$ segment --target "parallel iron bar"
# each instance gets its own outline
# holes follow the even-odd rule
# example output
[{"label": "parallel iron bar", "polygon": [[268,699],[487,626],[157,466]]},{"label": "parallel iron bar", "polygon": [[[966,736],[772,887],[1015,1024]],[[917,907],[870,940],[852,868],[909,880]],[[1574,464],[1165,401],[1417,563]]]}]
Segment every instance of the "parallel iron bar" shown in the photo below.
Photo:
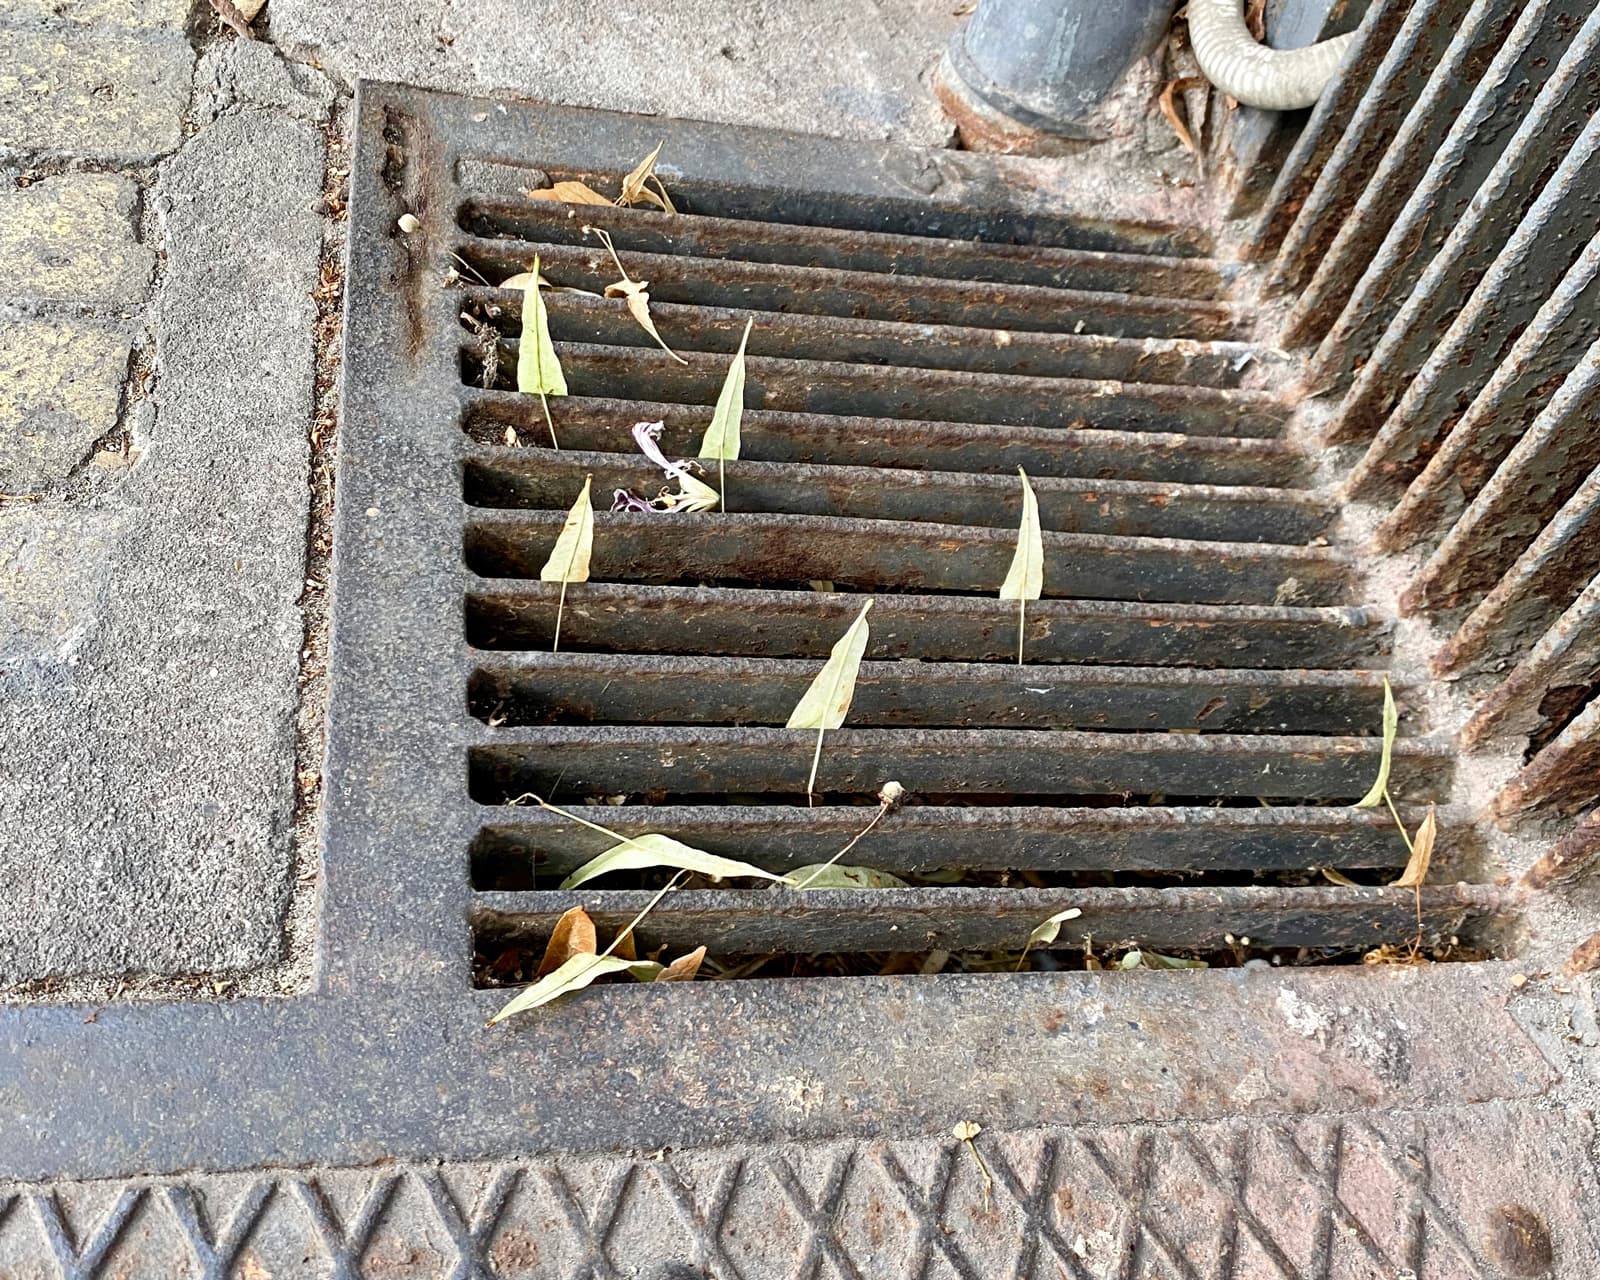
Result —
[{"label": "parallel iron bar", "polygon": [[[1387,331],[1401,332],[1396,318],[1412,296],[1418,299],[1413,311],[1430,305],[1460,256],[1480,251],[1482,238],[1505,237],[1540,187],[1539,169],[1559,156],[1578,135],[1593,103],[1591,80],[1600,67],[1589,55],[1596,25],[1591,5],[1569,0],[1530,0],[1510,40],[1500,51],[1376,253],[1369,263],[1336,321],[1323,338],[1307,378],[1316,387],[1344,387],[1356,370],[1372,368],[1371,356]],[[1570,7],[1576,20],[1590,19],[1574,38],[1562,17]],[[1353,427],[1334,432],[1337,439],[1359,438]],[[1515,127],[1503,149],[1494,143]],[[1560,59],[1547,77],[1546,67]]]},{"label": "parallel iron bar", "polygon": [[[1432,659],[1430,666],[1435,675],[1447,676],[1482,667],[1498,658],[1521,652],[1534,642],[1600,570],[1600,470],[1596,469]],[[1419,609],[1424,602],[1414,596],[1405,606]]]},{"label": "parallel iron bar", "polygon": [[[1326,532],[1337,511],[1326,497],[1302,491],[1235,487],[1177,485],[1146,481],[1107,481],[1031,477],[1043,529],[1052,531],[1272,543],[1306,543]],[[728,511],[849,517],[1015,529],[1022,495],[1016,476],[755,462],[742,459],[726,467],[722,506]],[[595,505],[604,510],[616,488],[648,499],[663,487],[663,472],[642,456],[563,449],[559,452],[490,447],[472,451],[465,460],[465,497],[469,503],[495,508],[567,510],[587,475],[594,477]]]},{"label": "parallel iron bar", "polygon": [[[1249,937],[1253,946],[1367,949],[1417,933],[1418,898],[1408,889],[1200,887],[1180,889],[945,889],[934,895],[915,890],[685,891],[669,895],[637,930],[643,951],[665,945],[672,954],[704,944],[713,955],[1022,950],[1033,927],[1064,906],[1077,906],[1083,914],[1067,923],[1047,950],[1081,950],[1090,938],[1100,947],[1137,943],[1151,948],[1224,950],[1229,938]],[[605,935],[623,927],[650,899],[644,891],[589,891],[526,894],[490,893],[476,896],[473,913],[474,932],[498,940],[543,944],[562,910],[582,904]],[[1448,939],[1465,931],[1469,923],[1505,907],[1507,893],[1492,887],[1459,885],[1423,890],[1420,901],[1425,941]]]},{"label": "parallel iron bar", "polygon": [[457,214],[462,230],[480,239],[510,238],[530,243],[592,246],[594,237],[584,237],[583,226],[596,226],[611,233],[619,250],[695,258],[950,279],[1082,291],[1146,294],[1188,300],[1217,300],[1238,269],[1213,260],[1138,253],[1055,248],[871,232],[605,206],[570,207],[559,203],[478,196],[469,200]]},{"label": "parallel iron bar", "polygon": [[1391,512],[1375,530],[1375,542],[1386,550],[1402,549],[1439,531],[1459,512],[1460,503],[1476,497],[1584,355],[1600,337],[1600,238],[1597,234],[1519,338],[1512,349]]},{"label": "parallel iron bar", "polygon": [[[1075,796],[1159,795],[1310,800],[1354,799],[1365,793],[1376,775],[1382,745],[1377,738],[981,729],[923,730],[845,728],[828,734],[816,785],[817,792],[871,796],[892,779],[916,795]],[[815,735],[786,729],[634,726],[552,726],[494,730],[491,742],[469,748],[471,795],[484,804],[502,803],[530,791],[546,796],[559,786],[560,798],[618,794],[805,794]],[[1397,799],[1442,798],[1455,761],[1450,745],[1430,739],[1402,739],[1395,747],[1390,787]]]},{"label": "parallel iron bar", "polygon": [[1456,522],[1449,533],[1401,595],[1401,608],[1407,612],[1427,608],[1452,608],[1475,603],[1496,584],[1553,519],[1600,463],[1600,345],[1597,341]]},{"label": "parallel iron bar", "polygon": [[[710,261],[634,252],[622,256],[630,278],[647,281],[653,302],[744,308],[757,311],[849,316],[886,321],[1055,332],[1094,332],[1119,336],[1230,339],[1245,334],[1245,318],[1228,303],[1177,301],[1143,295],[1111,294],[954,280],[723,260]],[[493,283],[529,269],[536,255],[551,284],[595,291],[617,278],[616,268],[605,248],[462,239],[454,251]]]},{"label": "parallel iron bar", "polygon": [[1558,724],[1591,696],[1600,680],[1600,578],[1591,581],[1520,663],[1486,694],[1461,732],[1463,746],[1476,746],[1498,735],[1534,734],[1549,724]]},{"label": "parallel iron bar", "polygon": [[[934,873],[944,869],[1148,872],[1305,871],[1318,866],[1351,869],[1403,867],[1408,855],[1389,814],[1383,811],[1305,806],[1233,808],[1168,806],[1082,807],[910,805],[884,819],[861,848],[861,861],[894,874]],[[861,830],[873,810],[855,806],[575,805],[568,811],[628,837],[660,831],[703,849],[777,872],[825,860]],[[610,838],[563,817],[527,806],[496,811],[474,842],[475,883],[483,889],[506,877],[526,886],[559,879],[614,845]],[[1467,815],[1441,809],[1442,849],[1464,862],[1476,855],[1478,840]],[[1413,830],[1426,811],[1407,806],[1400,816]]]},{"label": "parallel iron bar", "polygon": [[[782,411],[1036,427],[1108,428],[1240,437],[1280,435],[1290,409],[1280,397],[1266,392],[925,369],[896,370],[893,379],[873,365],[757,357],[747,360],[746,407]],[[573,394],[713,405],[727,370],[726,357],[688,351],[681,366],[664,352],[639,348],[560,344],[556,347]],[[517,344],[501,343],[499,387],[513,386]],[[479,354],[469,347],[463,351],[465,381],[477,382]]]},{"label": "parallel iron bar", "polygon": [[[742,418],[742,457],[751,461],[897,467],[920,466],[934,470],[1013,475],[1020,465],[1031,475],[1288,488],[1303,487],[1308,477],[1305,457],[1297,447],[1277,439],[1084,429],[1062,426],[1030,427],[817,414],[747,408]],[[627,453],[636,449],[628,430],[637,421],[663,421],[661,447],[673,456],[694,456],[711,417],[711,406],[577,395],[550,401],[549,408],[564,446],[576,450]],[[476,440],[500,443],[511,426],[520,445],[541,448],[549,441],[541,407],[536,398],[500,391],[468,392],[463,425]]]},{"label": "parallel iron bar", "polygon": [[1600,799],[1600,699],[1592,700],[1562,731],[1510,780],[1495,799],[1493,809],[1497,819],[1506,820],[1537,810],[1548,814],[1572,814]]},{"label": "parallel iron bar", "polygon": [[[733,580],[766,583],[823,580],[852,586],[988,593],[999,589],[1016,548],[1014,530],[818,516],[764,516],[732,512],[694,515],[602,513],[595,518],[593,577],[611,581]],[[1078,534],[1045,533],[1045,591],[1048,596],[1228,604],[1337,604],[1347,596],[1351,565],[1344,554],[1327,548]],[[565,512],[507,512],[470,509],[465,530],[467,564],[475,572],[490,577],[535,577],[551,552]]]},{"label": "parallel iron bar", "polygon": [[[1521,8],[1520,0],[1476,0],[1414,103],[1408,105],[1404,119],[1367,181],[1345,185],[1334,176],[1329,177],[1327,225],[1317,233],[1324,250],[1285,323],[1280,341],[1289,348],[1320,342],[1338,316],[1447,139],[1490,66],[1513,35]],[[1373,105],[1383,121],[1391,104],[1382,99]],[[1311,214],[1305,223],[1309,235]]]},{"label": "parallel iron bar", "polygon": [[[1353,495],[1369,499],[1415,477],[1443,430],[1456,421],[1575,262],[1600,219],[1600,116],[1595,116],[1563,156],[1556,171],[1503,243],[1503,228],[1486,229],[1497,215],[1515,217],[1515,209],[1486,203],[1492,178],[1477,198],[1486,202],[1483,224],[1465,218],[1432,264],[1361,372],[1341,408],[1341,424],[1332,434],[1344,439],[1369,436],[1381,422],[1368,453],[1351,474],[1346,486]],[[1600,16],[1594,23],[1595,52],[1600,62]],[[1600,73],[1597,69],[1597,101],[1600,97]]]},{"label": "parallel iron bar", "polygon": [[[849,722],[856,727],[956,727],[1145,730],[1193,729],[1208,732],[1348,733],[1378,725],[1383,701],[1381,673],[1363,671],[1255,671],[1083,666],[900,662],[864,662],[857,678]],[[815,660],[611,655],[579,653],[528,653],[483,659],[469,680],[469,704],[478,717],[500,726],[551,724],[782,725],[819,669]]]},{"label": "parallel iron bar", "polygon": [[[1046,599],[1031,603],[1026,615],[1025,652],[1029,665],[1082,662],[1223,668],[1358,667],[1386,661],[1392,637],[1392,622],[1373,609],[1207,605]],[[844,593],[618,585],[591,581],[568,591],[561,640],[569,650],[816,658],[825,655],[860,607],[858,596]],[[994,598],[885,594],[875,597],[867,657],[874,659],[922,658],[931,661],[1002,661],[1015,655],[1017,620],[1012,604]],[[559,585],[525,580],[473,583],[465,600],[468,643],[486,650],[549,649]]]},{"label": "parallel iron bar", "polygon": [[[1321,98],[1275,186],[1267,208],[1251,235],[1250,256],[1258,259],[1277,254],[1263,288],[1274,293],[1292,290],[1304,285],[1373,176],[1391,144],[1461,30],[1480,30],[1486,13],[1509,9],[1512,0],[1480,0],[1469,9],[1468,0],[1385,0],[1369,9],[1341,75]],[[1461,85],[1453,90],[1464,100],[1468,90]]]},{"label": "parallel iron bar", "polygon": [[[1209,259],[1215,247],[1210,230],[1163,216],[1099,218],[1050,210],[1047,200],[1031,198],[1027,184],[990,177],[978,191],[985,199],[972,200],[973,189],[964,182],[946,183],[940,170],[959,177],[961,153],[935,151],[918,155],[917,173],[897,173],[892,181],[919,194],[900,198],[887,193],[883,181],[870,197],[796,184],[788,173],[780,184],[764,183],[747,174],[743,180],[719,181],[700,174],[674,173],[669,179],[675,206],[686,215],[812,227],[844,233],[893,234],[936,242],[950,239],[1035,248],[1085,250]],[[617,187],[622,173],[546,162],[541,169],[551,181],[574,179],[611,190]],[[801,143],[812,152],[818,140],[806,137]],[[920,191],[938,192],[929,198]]]},{"label": "parallel iron bar", "polygon": [[[1257,344],[1176,338],[1107,336],[1093,333],[1017,331],[950,324],[907,323],[828,314],[799,314],[702,304],[682,305],[651,299],[651,316],[664,341],[679,352],[733,353],[750,322],[749,355],[921,368],[1235,388],[1246,376],[1282,382],[1287,366],[1278,354]],[[544,297],[552,336],[558,342],[650,348],[654,342],[627,310],[625,301],[552,291]],[[490,315],[508,336],[521,328],[521,292],[470,287],[465,292],[476,310]]]}]

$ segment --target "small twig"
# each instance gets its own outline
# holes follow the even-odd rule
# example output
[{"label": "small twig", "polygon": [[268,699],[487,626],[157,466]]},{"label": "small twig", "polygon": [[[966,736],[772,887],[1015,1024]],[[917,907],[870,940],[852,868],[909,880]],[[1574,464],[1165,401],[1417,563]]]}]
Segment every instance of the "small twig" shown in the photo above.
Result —
[{"label": "small twig", "polygon": [[835,864],[868,834],[872,831],[885,815],[898,804],[903,794],[897,783],[888,783],[880,792],[879,798],[880,802],[878,811],[869,823],[848,842],[845,846],[829,859],[815,868],[805,881],[795,886],[796,891],[804,889],[826,870]]},{"label": "small twig", "polygon": [[240,38],[253,41],[257,38],[250,25],[249,21],[231,0],[210,0],[210,5],[217,17],[234,31]]}]

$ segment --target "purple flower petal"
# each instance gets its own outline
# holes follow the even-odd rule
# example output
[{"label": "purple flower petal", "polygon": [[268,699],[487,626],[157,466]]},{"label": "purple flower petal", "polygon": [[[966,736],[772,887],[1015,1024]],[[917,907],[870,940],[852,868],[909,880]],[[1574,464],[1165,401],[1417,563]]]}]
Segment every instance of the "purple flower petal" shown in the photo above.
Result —
[{"label": "purple flower petal", "polygon": [[626,489],[614,489],[612,512],[652,512],[656,510],[651,503],[634,495]]}]

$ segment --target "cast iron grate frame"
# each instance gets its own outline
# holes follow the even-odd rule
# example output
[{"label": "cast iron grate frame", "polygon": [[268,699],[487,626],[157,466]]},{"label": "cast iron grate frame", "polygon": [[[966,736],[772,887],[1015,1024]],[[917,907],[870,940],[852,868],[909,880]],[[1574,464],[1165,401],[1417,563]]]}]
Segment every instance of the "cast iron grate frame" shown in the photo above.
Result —
[{"label": "cast iron grate frame", "polygon": [[[1413,974],[1377,971],[1139,975],[1033,974],[1014,984],[996,977],[735,984],[696,987],[691,1018],[662,991],[629,987],[563,1008],[559,1036],[535,1021],[484,1033],[481,1022],[501,996],[467,991],[472,902],[467,851],[483,825],[460,802],[471,719],[463,693],[477,657],[460,646],[439,659],[439,636],[460,636],[469,578],[461,567],[459,362],[428,363],[429,334],[457,333],[456,300],[433,294],[432,265],[394,232],[402,212],[440,227],[439,190],[458,161],[533,164],[543,154],[608,152],[607,167],[630,164],[669,129],[676,154],[732,169],[762,161],[803,189],[840,191],[848,201],[887,190],[912,208],[919,190],[970,206],[1048,204],[1061,193],[1027,193],[1005,162],[573,110],[455,98],[367,83],[358,92],[336,574],[337,590],[317,970],[310,990],[279,999],[0,1009],[9,1050],[0,1067],[10,1126],[0,1150],[0,1177],[25,1180],[403,1159],[475,1159],[510,1153],[638,1149],[744,1140],[945,1132],[951,1116],[1003,1114],[1010,1127],[1069,1122],[1089,1114],[1102,1123],[1229,1114],[1235,1102],[1201,1083],[1248,1059],[1271,1074],[1302,1058],[1307,1045],[1275,1012],[1286,989],[1305,1001],[1349,1005],[1381,1027],[1414,1074],[1391,1080],[1351,1041],[1317,1046],[1321,1068],[1300,1088],[1259,1105],[1289,1114],[1349,1108],[1383,1091],[1398,1107],[1459,1094],[1453,1065],[1468,1060],[1486,1027],[1499,1028],[1518,1063],[1539,1061],[1500,1004],[1503,966],[1452,965],[1429,974],[1426,1001]],[[1283,624],[1282,653],[1332,633],[1351,666],[1382,644],[1383,622],[1356,609],[1263,609],[1258,617]],[[1071,625],[1151,630],[1169,647],[1212,606],[1050,602]],[[1545,1086],[1539,1070],[1516,1070],[1473,1088],[1472,1098],[1528,1096]],[[475,625],[516,599],[515,583],[485,588]],[[815,619],[789,619],[792,634],[817,634]],[[1015,1062],[1041,1063],[1022,1087]]]},{"label": "cast iron grate frame", "polygon": [[[1128,915],[1139,891],[1093,886],[1097,874],[1191,871],[1185,844],[1237,840],[1234,854],[1202,853],[1199,872],[1309,873],[1318,865],[1399,867],[1405,851],[1385,817],[1329,806],[1365,791],[1378,698],[1383,647],[1381,631],[1352,646],[1336,630],[1371,620],[1350,598],[1347,567],[1324,543],[1336,509],[1291,466],[1271,485],[1239,485],[1238,459],[1193,445],[1275,443],[1287,406],[1270,388],[1287,376],[1281,356],[1247,340],[1249,314],[1218,300],[1224,274],[1204,258],[1145,254],[1141,237],[1101,228],[1095,252],[922,237],[903,219],[856,251],[825,196],[812,229],[803,190],[767,207],[735,185],[700,181],[668,164],[683,213],[562,204],[462,190],[437,268],[456,283],[462,307],[463,486],[472,713],[486,728],[469,750],[469,793],[493,809],[472,856],[499,869],[474,907],[476,937],[537,947],[561,910],[577,904],[616,927],[650,896],[617,880],[566,894],[548,887],[606,842],[558,815],[505,807],[535,793],[629,835],[657,829],[778,871],[827,856],[865,820],[867,800],[891,777],[935,799],[965,790],[1020,799],[974,826],[960,807],[900,811],[879,828],[860,860],[895,874],[936,869],[879,840],[899,823],[946,850],[953,835],[977,867],[1083,872],[1083,927],[1062,931],[1063,950],[1093,937],[1155,946],[1217,948],[1225,937],[1358,953],[1381,925],[1338,890],[1226,883],[1161,889]],[[799,903],[719,888],[681,894],[639,928],[646,947],[868,951],[1016,946],[1024,918],[1057,911],[1066,891],[1040,888],[814,893]],[[728,511],[692,518],[604,513],[609,490],[653,491],[654,472],[626,433],[631,422],[669,417],[667,452],[690,456],[746,320],[753,320],[747,392],[757,443],[726,473]],[[805,637],[731,619],[854,611],[858,592],[875,593],[875,635],[850,727],[831,735],[822,809],[793,808],[809,739],[776,729],[833,637],[819,620]],[[550,402],[557,452],[537,401],[512,392],[522,295],[492,284],[539,262],[553,285],[594,290],[617,273],[588,225],[607,229],[632,278],[650,280],[654,320],[685,366],[658,350],[617,301],[550,291],[545,301],[574,396]],[[1009,667],[1008,607],[978,594],[999,580],[1015,534],[1015,481],[1005,473],[1021,454],[1031,461],[1047,534],[1051,596],[1030,611],[1030,665]],[[1100,806],[1139,791],[1254,804],[1258,796],[1324,805],[1294,822],[1177,800],[1165,857],[1104,845]],[[549,653],[556,587],[533,580],[585,475],[599,493],[594,581],[566,592],[564,654]],[[1054,633],[1077,612],[1087,641],[1096,609],[1108,623],[1121,606],[1146,626],[1228,626],[1248,637],[1235,653],[1203,633],[1165,654],[1129,634],[1075,647]],[[1408,740],[1397,771],[1399,793],[1439,794],[1451,753]],[[1462,932],[1472,889],[1425,895],[1427,938]],[[943,610],[981,634],[954,641],[899,631],[903,615]],[[611,191],[625,170],[590,163],[523,170],[530,186],[573,175]],[[1298,669],[1276,669],[1275,628],[1322,622]],[[989,427],[982,467],[950,465],[947,435]],[[1145,438],[1190,447],[1180,479],[1163,476],[1142,447]],[[1096,457],[1037,448],[1073,434],[1117,438]],[[845,599],[819,608],[806,580],[823,578]],[[1455,867],[1470,864],[1470,830],[1449,834]],[[725,616],[673,617],[691,596]],[[1040,839],[1016,839],[1006,824],[1042,823]],[[862,435],[885,443],[865,459],[848,450]],[[1409,938],[1414,902],[1386,925]],[[1051,696],[1042,712],[1019,708],[1022,693]],[[636,799],[617,809],[592,798],[616,792]],[[1080,268],[1099,289],[1073,291]],[[620,621],[642,607],[650,625]]]}]

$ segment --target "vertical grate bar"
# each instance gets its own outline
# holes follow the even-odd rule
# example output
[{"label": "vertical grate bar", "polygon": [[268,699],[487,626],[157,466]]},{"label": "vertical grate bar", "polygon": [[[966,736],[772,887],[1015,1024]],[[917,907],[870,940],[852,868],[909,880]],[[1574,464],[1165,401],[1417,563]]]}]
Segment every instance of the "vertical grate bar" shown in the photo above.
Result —
[{"label": "vertical grate bar", "polygon": [[1531,39],[1534,26],[1519,19],[1517,0],[1480,0],[1468,14],[1364,189],[1348,194],[1356,202],[1348,215],[1331,230],[1337,232],[1285,323],[1282,340],[1285,346],[1299,347],[1320,341],[1343,309],[1416,190],[1420,175],[1428,175],[1440,163],[1442,146],[1471,119],[1481,126],[1493,104],[1468,114],[1482,96],[1482,85],[1497,59],[1506,59],[1510,41]]},{"label": "vertical grate bar", "polygon": [[1496,798],[1493,807],[1497,818],[1506,819],[1540,809],[1571,813],[1600,798],[1600,698],[1588,704],[1566,728],[1505,786]]},{"label": "vertical grate bar", "polygon": [[[1432,660],[1434,674],[1451,675],[1524,648],[1549,625],[1600,568],[1600,471],[1593,472]],[[1412,599],[1408,607],[1419,607],[1420,601]]]},{"label": "vertical grate bar", "polygon": [[[1365,45],[1351,55],[1383,58],[1342,136],[1329,143],[1311,172],[1286,171],[1273,191],[1276,198],[1257,227],[1251,249],[1258,258],[1277,252],[1264,288],[1280,293],[1304,285],[1381,164],[1389,147],[1427,90],[1452,40],[1465,49],[1474,48],[1472,33],[1480,32],[1512,9],[1512,0],[1479,0],[1469,7],[1467,0],[1427,0],[1413,5],[1394,41]],[[1440,91],[1432,105],[1435,120],[1445,119],[1449,97],[1465,98],[1470,89],[1456,77],[1438,79]]]},{"label": "vertical grate bar", "polygon": [[1548,704],[1552,696],[1563,705],[1600,682],[1600,578],[1592,581],[1527,655],[1486,697],[1462,730],[1461,741],[1466,745],[1477,745],[1500,733],[1533,734],[1560,714]]},{"label": "vertical grate bar", "polygon": [[1375,531],[1377,546],[1392,550],[1407,547],[1444,527],[1464,499],[1469,501],[1479,492],[1548,401],[1551,390],[1559,386],[1600,333],[1600,238],[1597,234],[1516,342],[1509,354],[1406,491],[1401,501]]},{"label": "vertical grate bar", "polygon": [[[1365,15],[1340,72],[1316,104],[1276,178],[1244,252],[1245,258],[1261,260],[1275,251],[1327,165],[1348,168],[1348,160],[1340,157],[1356,138],[1373,136],[1372,128],[1358,123],[1373,94],[1372,85],[1379,85],[1379,96],[1393,100],[1392,84],[1406,58],[1401,50],[1416,43],[1414,31],[1433,28],[1427,17],[1439,9],[1464,8],[1467,0],[1377,0]],[[1423,80],[1431,68],[1432,56],[1419,65]],[[1415,96],[1415,89],[1397,107],[1402,114]]]},{"label": "vertical grate bar", "polygon": [[[1343,388],[1366,361],[1440,248],[1460,229],[1463,211],[1482,212],[1482,201],[1476,197],[1498,167],[1507,179],[1515,169],[1501,166],[1502,156],[1544,160],[1558,152],[1559,143],[1549,137],[1554,122],[1570,122],[1569,143],[1588,114],[1563,113],[1582,68],[1566,57],[1571,41],[1565,13],[1555,1],[1535,0],[1523,13],[1512,36],[1494,59],[1397,219],[1388,227],[1381,246],[1368,264],[1314,357],[1309,378],[1314,386]],[[1590,5],[1571,15],[1576,22],[1590,15]],[[1551,63],[1559,63],[1556,73],[1547,73]],[[1530,201],[1537,189],[1521,193]],[[1510,224],[1497,224],[1505,234]],[[1356,251],[1366,258],[1364,245]]]},{"label": "vertical grate bar", "polygon": [[[1370,438],[1410,381],[1432,363],[1415,385],[1422,388],[1465,349],[1448,350],[1450,343],[1489,342],[1491,367],[1573,261],[1595,224],[1595,168],[1600,149],[1600,122],[1590,117],[1600,95],[1600,14],[1598,10],[1569,53],[1569,61],[1588,68],[1576,101],[1561,101],[1560,123],[1536,109],[1524,125],[1381,338],[1347,394],[1329,438],[1344,441]],[[1396,431],[1426,433],[1437,429],[1436,406],[1425,401],[1406,407],[1419,423],[1397,426]],[[1440,339],[1459,318],[1463,328]],[[1554,166],[1556,171],[1545,184],[1545,174]],[[1546,89],[1555,89],[1559,74]]]},{"label": "vertical grate bar", "polygon": [[1477,496],[1402,595],[1402,609],[1447,608],[1473,603],[1491,588],[1600,463],[1600,346],[1597,342]]},{"label": "vertical grate bar", "polygon": [[[1454,422],[1487,380],[1483,370],[1497,367],[1550,291],[1574,264],[1574,252],[1600,220],[1600,116],[1595,116],[1497,256],[1441,340],[1431,340],[1479,272],[1488,245],[1451,257],[1455,237],[1424,278],[1436,285],[1426,297],[1421,284],[1358,379],[1344,407],[1350,429],[1359,429],[1363,420],[1384,410],[1396,391],[1404,390],[1346,485],[1350,495],[1366,499],[1387,493],[1416,476],[1443,429]],[[1410,370],[1420,361],[1422,366],[1413,379]]]}]

